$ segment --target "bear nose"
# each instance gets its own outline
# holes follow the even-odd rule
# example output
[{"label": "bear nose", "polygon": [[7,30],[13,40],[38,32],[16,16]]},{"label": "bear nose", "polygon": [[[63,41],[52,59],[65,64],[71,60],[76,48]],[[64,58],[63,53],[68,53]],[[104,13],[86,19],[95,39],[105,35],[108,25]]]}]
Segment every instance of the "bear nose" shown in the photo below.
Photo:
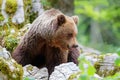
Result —
[{"label": "bear nose", "polygon": [[71,46],[74,48],[78,47],[78,45],[76,44],[76,45]]}]

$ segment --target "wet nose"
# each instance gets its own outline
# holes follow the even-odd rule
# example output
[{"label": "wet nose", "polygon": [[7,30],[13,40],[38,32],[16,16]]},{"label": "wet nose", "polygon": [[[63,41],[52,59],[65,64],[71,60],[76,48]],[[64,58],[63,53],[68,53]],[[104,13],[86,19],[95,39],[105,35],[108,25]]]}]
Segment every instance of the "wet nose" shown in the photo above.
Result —
[{"label": "wet nose", "polygon": [[71,46],[74,48],[78,47],[78,45],[76,44],[76,45]]}]

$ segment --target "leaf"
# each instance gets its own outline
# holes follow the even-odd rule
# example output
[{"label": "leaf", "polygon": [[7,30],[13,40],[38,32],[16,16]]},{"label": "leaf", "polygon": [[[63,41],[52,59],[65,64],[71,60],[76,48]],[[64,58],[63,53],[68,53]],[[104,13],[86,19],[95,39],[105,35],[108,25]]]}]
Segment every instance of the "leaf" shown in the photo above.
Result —
[{"label": "leaf", "polygon": [[120,48],[118,48],[117,53],[120,57]]},{"label": "leaf", "polygon": [[118,57],[115,61],[115,65],[120,66],[120,57]]},{"label": "leaf", "polygon": [[88,74],[89,75],[94,75],[96,71],[96,69],[91,65],[89,66],[88,67],[88,72],[87,70]]}]

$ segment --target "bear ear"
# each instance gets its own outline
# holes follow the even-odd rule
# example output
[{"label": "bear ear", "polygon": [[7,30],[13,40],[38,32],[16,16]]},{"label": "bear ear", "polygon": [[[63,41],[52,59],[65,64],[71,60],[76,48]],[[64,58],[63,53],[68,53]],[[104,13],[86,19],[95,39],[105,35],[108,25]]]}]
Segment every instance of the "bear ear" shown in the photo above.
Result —
[{"label": "bear ear", "polygon": [[65,23],[66,20],[64,15],[62,14],[60,15],[58,15],[57,18],[58,26],[60,26]]},{"label": "bear ear", "polygon": [[79,21],[79,17],[77,16],[72,16],[72,18],[74,21],[76,25],[77,25]]}]

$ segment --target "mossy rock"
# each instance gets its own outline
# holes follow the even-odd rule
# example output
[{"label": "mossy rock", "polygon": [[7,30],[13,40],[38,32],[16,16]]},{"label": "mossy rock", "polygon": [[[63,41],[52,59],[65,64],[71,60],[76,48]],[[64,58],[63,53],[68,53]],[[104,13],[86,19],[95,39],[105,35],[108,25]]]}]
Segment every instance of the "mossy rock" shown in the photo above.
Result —
[{"label": "mossy rock", "polygon": [[4,45],[8,51],[12,52],[15,48],[17,45],[19,40],[15,37],[18,37],[14,35],[8,35],[10,36],[6,36],[4,39]]},{"label": "mossy rock", "polygon": [[13,14],[11,15],[15,14],[15,13],[17,9],[17,0],[6,0],[6,6],[5,10],[9,15]]},{"label": "mossy rock", "polygon": [[116,60],[118,56],[116,53],[112,53],[112,54],[109,53],[105,55],[99,55],[98,59],[99,60],[94,63],[95,70],[96,68],[96,73],[103,77],[110,76],[114,75],[115,73],[120,72],[120,67],[119,66],[115,66],[114,63],[115,59]]},{"label": "mossy rock", "polygon": [[21,38],[26,32],[29,28],[30,24],[24,26],[24,27],[20,29],[19,30],[17,26],[11,23],[10,25],[8,24],[6,24],[2,27],[0,27],[0,38],[2,38],[1,42],[2,40],[2,44],[1,45],[5,47],[6,47],[7,50],[11,52],[13,51],[19,42]]},{"label": "mossy rock", "polygon": [[2,57],[0,57],[0,72],[1,72],[6,76],[8,76],[6,77],[10,80],[22,80],[23,78],[23,69],[21,65],[17,64],[18,63],[13,60],[14,59],[9,58],[11,59],[5,59]]}]

